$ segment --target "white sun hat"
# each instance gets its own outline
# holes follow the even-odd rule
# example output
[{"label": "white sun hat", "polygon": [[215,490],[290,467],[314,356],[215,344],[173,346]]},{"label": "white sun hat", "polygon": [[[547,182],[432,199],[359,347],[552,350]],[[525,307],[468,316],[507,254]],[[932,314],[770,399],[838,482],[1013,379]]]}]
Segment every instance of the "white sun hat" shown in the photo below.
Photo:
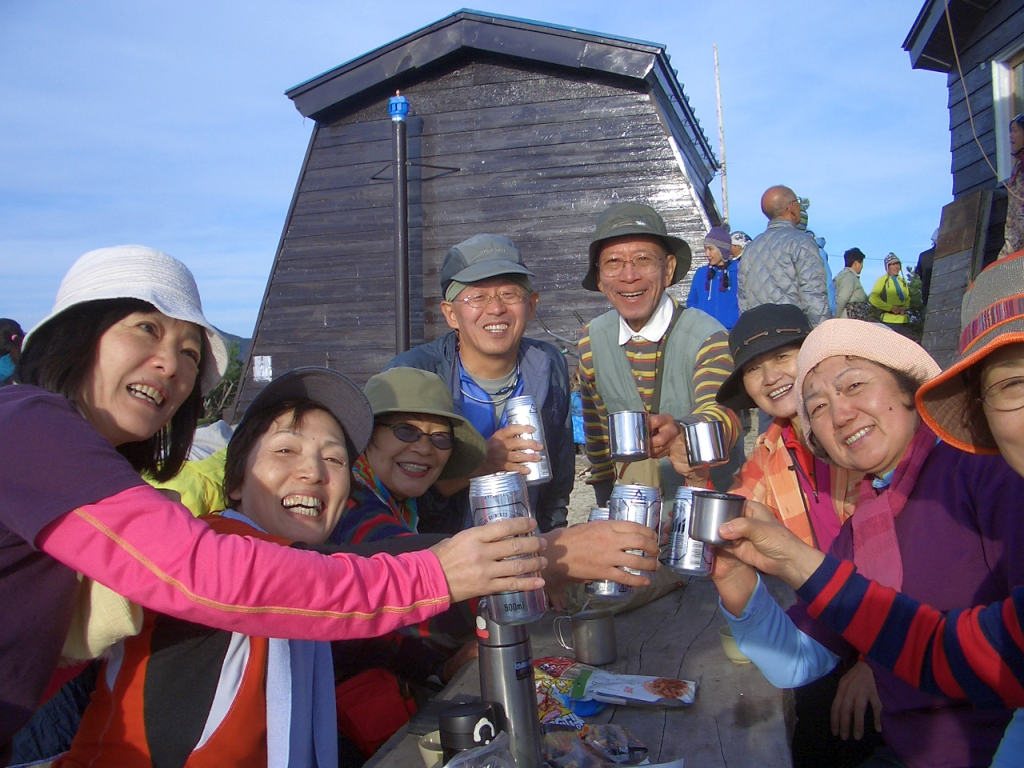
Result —
[{"label": "white sun hat", "polygon": [[147,302],[169,317],[198,325],[204,329],[212,360],[206,355],[201,362],[201,387],[204,395],[216,387],[226,370],[229,362],[227,348],[219,334],[204,316],[197,286],[193,275],[185,265],[173,257],[153,249],[138,245],[124,245],[93,250],[82,255],[71,267],[61,281],[54,306],[49,315],[33,327],[23,340],[23,347],[28,348],[35,333],[46,324],[72,307],[92,301],[131,298]]}]

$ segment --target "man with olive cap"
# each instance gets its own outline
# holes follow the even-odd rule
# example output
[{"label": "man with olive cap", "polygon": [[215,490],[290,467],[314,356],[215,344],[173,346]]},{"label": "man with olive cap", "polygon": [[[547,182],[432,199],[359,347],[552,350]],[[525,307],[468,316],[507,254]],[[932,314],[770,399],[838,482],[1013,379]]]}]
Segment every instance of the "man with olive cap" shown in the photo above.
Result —
[{"label": "man with olive cap", "polygon": [[532,395],[540,412],[552,474],[550,482],[529,486],[531,504],[542,532],[567,525],[567,507],[574,480],[575,448],[569,416],[569,389],[567,365],[561,353],[553,344],[524,337],[528,322],[533,319],[539,298],[530,281],[531,276],[517,247],[506,237],[481,233],[449,249],[443,261],[440,278],[442,295],[441,310],[452,331],[435,340],[395,357],[386,367],[413,367],[437,373],[450,387],[456,407],[488,441],[485,462],[469,476],[438,482],[435,487],[445,499],[432,498],[422,505],[421,518],[437,516],[460,528],[471,524],[468,505],[469,478],[501,471],[524,471],[538,456],[524,451],[540,449],[541,444],[531,439],[528,426],[508,425],[504,404],[512,397]]},{"label": "man with olive cap", "polygon": [[[687,466],[678,421],[719,421],[723,424],[727,451],[733,447],[741,430],[735,414],[714,400],[719,388],[734,367],[724,326],[705,312],[678,304],[664,289],[683,278],[691,265],[691,252],[685,241],[669,235],[662,217],[651,207],[636,203],[615,204],[600,215],[589,249],[589,268],[582,287],[605,294],[613,308],[584,327],[579,343],[581,390],[583,398],[586,442],[598,504],[606,504],[615,480],[662,487],[666,497],[682,484],[707,484],[707,472]],[[609,456],[607,414],[640,410],[649,411],[653,460],[632,463],[618,474]],[[671,451],[676,460],[679,476],[667,458]]]}]

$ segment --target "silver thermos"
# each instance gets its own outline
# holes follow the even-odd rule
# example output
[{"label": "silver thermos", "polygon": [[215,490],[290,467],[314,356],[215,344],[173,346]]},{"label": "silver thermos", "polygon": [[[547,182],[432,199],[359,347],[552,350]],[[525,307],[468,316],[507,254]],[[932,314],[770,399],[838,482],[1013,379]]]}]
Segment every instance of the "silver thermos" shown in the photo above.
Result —
[{"label": "silver thermos", "polygon": [[476,625],[479,647],[479,667],[482,700],[494,703],[500,729],[508,732],[511,743],[511,750],[518,768],[540,768],[543,764],[541,756],[541,738],[530,637],[526,626],[498,624],[491,618],[486,598],[480,600]]}]

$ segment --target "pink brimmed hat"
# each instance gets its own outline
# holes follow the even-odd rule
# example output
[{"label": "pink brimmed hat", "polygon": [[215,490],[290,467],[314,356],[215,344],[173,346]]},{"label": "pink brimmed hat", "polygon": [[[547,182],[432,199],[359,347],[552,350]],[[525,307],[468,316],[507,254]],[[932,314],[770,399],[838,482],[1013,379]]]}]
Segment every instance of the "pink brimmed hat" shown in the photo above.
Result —
[{"label": "pink brimmed hat", "polygon": [[940,374],[941,368],[920,345],[897,332],[879,324],[844,318],[837,318],[824,321],[809,334],[800,349],[798,357],[798,375],[795,387],[797,406],[805,436],[810,436],[810,420],[806,414],[803,395],[803,387],[806,376],[822,361],[833,356],[850,356],[868,360],[906,374],[919,382],[925,382],[933,379]]},{"label": "pink brimmed hat", "polygon": [[986,421],[977,409],[971,407],[972,393],[965,373],[999,348],[1014,343],[1024,343],[1024,250],[994,263],[985,269],[968,289],[964,297],[961,310],[961,330],[956,359],[952,366],[922,388],[917,395],[917,405],[922,417],[942,440],[964,451],[979,454],[998,454],[998,448]]}]

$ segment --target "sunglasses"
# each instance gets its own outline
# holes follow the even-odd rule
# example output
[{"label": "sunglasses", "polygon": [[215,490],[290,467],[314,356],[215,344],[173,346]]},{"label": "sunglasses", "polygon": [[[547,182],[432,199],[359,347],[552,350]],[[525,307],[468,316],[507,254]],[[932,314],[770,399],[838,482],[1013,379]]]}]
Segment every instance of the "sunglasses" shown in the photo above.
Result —
[{"label": "sunglasses", "polygon": [[440,432],[426,433],[416,426],[405,423],[397,424],[383,425],[391,429],[395,437],[405,443],[416,443],[421,437],[425,435],[433,447],[439,450],[452,450],[454,443],[454,438],[451,432]]}]

